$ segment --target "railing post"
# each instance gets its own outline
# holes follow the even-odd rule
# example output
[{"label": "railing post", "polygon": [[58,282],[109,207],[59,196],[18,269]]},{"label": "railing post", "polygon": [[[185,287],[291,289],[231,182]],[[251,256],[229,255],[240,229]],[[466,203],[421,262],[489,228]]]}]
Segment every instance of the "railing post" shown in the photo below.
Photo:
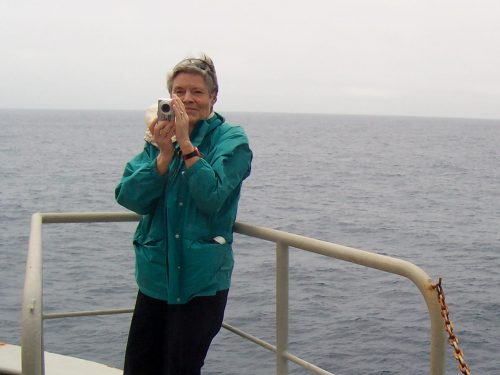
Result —
[{"label": "railing post", "polygon": [[428,291],[422,292],[427,304],[431,321],[431,327],[430,366],[430,375],[444,375],[446,371],[445,360],[446,336],[444,326],[443,319],[437,297],[437,289],[429,289]]},{"label": "railing post", "polygon": [[38,213],[32,215],[28,255],[26,267],[26,273],[23,296],[21,345],[22,347],[22,375],[44,375],[44,344],[43,346],[42,296],[42,215]]},{"label": "railing post", "polygon": [[289,259],[289,248],[287,244],[279,241],[276,244],[276,328],[276,342],[277,340],[276,351],[277,360],[276,371],[277,375],[288,375],[288,359],[283,355],[288,349],[288,304],[289,293],[288,289],[289,277],[288,273]]}]

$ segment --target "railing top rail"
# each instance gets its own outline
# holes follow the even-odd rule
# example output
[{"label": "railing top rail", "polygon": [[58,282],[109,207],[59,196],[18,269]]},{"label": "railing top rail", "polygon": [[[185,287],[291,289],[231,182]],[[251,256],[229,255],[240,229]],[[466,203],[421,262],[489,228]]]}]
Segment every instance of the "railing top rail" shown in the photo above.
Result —
[{"label": "railing top rail", "polygon": [[[281,242],[298,249],[309,251],[353,263],[380,270],[401,275],[411,280],[419,289],[424,294],[428,288],[432,280],[421,268],[410,262],[392,257],[332,243],[270,228],[237,222],[233,230],[238,233],[274,242]],[[103,222],[130,222],[139,220],[140,215],[130,212],[48,212],[33,214],[40,215],[42,223],[80,223]]]},{"label": "railing top rail", "polygon": [[418,266],[410,262],[396,258],[329,242],[282,231],[238,222],[235,226],[235,232],[257,238],[274,242],[281,242],[295,248],[320,254],[349,262],[384,271],[401,275],[408,278],[418,285],[424,283],[424,290],[428,288],[431,278]]},{"label": "railing top rail", "polygon": [[139,220],[140,215],[130,212],[49,212],[43,213],[35,213],[34,215],[40,215],[43,223],[63,223],[108,222],[130,222]]},{"label": "railing top rail", "polygon": [[[336,244],[274,229],[238,222],[234,226],[235,232],[246,235],[274,242],[283,242],[292,247],[332,257],[354,263],[380,269],[389,272],[397,273],[403,276],[407,276],[407,272],[399,273],[398,271],[401,267],[406,268],[410,268],[418,272],[416,269],[423,271],[417,266],[412,263],[399,259],[354,248]],[[141,216],[131,212],[48,212],[46,213],[37,213],[33,215],[40,215],[43,223],[68,223],[113,222],[128,222],[137,221]],[[424,271],[426,280],[430,279]],[[372,262],[376,258],[379,262]],[[368,258],[372,259],[369,261],[365,260]]]}]

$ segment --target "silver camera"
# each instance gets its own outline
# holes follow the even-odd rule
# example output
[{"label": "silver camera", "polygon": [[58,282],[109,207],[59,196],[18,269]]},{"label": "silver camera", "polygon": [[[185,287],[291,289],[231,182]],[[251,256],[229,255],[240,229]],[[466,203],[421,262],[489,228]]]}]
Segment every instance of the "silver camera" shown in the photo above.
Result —
[{"label": "silver camera", "polygon": [[171,104],[172,99],[166,98],[162,98],[158,99],[158,110],[157,114],[158,118],[158,121],[171,121],[174,117],[174,113]]}]

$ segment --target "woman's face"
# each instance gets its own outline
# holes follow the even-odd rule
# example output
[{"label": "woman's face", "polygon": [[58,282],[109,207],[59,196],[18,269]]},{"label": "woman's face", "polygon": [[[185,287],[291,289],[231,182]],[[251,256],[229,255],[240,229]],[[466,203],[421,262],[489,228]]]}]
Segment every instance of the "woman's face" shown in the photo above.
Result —
[{"label": "woman's face", "polygon": [[206,83],[203,77],[199,74],[185,73],[180,73],[173,79],[172,90],[172,94],[177,96],[182,100],[189,118],[189,125],[192,126],[197,122],[208,118],[211,112],[216,99],[215,95],[210,94]]}]

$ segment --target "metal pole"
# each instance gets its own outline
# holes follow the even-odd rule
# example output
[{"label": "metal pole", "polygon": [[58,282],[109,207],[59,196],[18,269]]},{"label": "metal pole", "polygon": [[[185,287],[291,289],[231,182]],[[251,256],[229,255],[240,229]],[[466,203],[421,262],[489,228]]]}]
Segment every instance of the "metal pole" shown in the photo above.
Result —
[{"label": "metal pole", "polygon": [[43,223],[82,223],[105,222],[130,222],[139,220],[141,216],[131,212],[70,212],[56,213],[50,212],[48,213],[42,213]]},{"label": "metal pole", "polygon": [[127,308],[121,309],[99,310],[86,311],[56,313],[46,314],[43,315],[43,320],[68,318],[79,317],[95,316],[112,315],[129,313],[133,313],[135,309]]},{"label": "metal pole", "polygon": [[431,334],[430,357],[430,375],[444,375],[446,371],[445,362],[445,356],[446,336],[444,326],[443,319],[437,297],[437,290],[429,287],[427,291],[422,291],[430,315],[431,325]]},{"label": "metal pole", "polygon": [[286,243],[278,241],[276,244],[276,324],[276,339],[277,343],[276,347],[277,365],[276,370],[277,375],[288,375],[288,361],[285,355],[288,349],[288,301],[289,293],[288,289],[289,277],[288,273],[289,257],[289,249]]},{"label": "metal pole", "polygon": [[43,341],[42,300],[42,215],[38,213],[32,215],[30,236],[24,288],[23,294],[21,347],[22,345],[22,374],[27,375],[44,375],[44,348]]}]

